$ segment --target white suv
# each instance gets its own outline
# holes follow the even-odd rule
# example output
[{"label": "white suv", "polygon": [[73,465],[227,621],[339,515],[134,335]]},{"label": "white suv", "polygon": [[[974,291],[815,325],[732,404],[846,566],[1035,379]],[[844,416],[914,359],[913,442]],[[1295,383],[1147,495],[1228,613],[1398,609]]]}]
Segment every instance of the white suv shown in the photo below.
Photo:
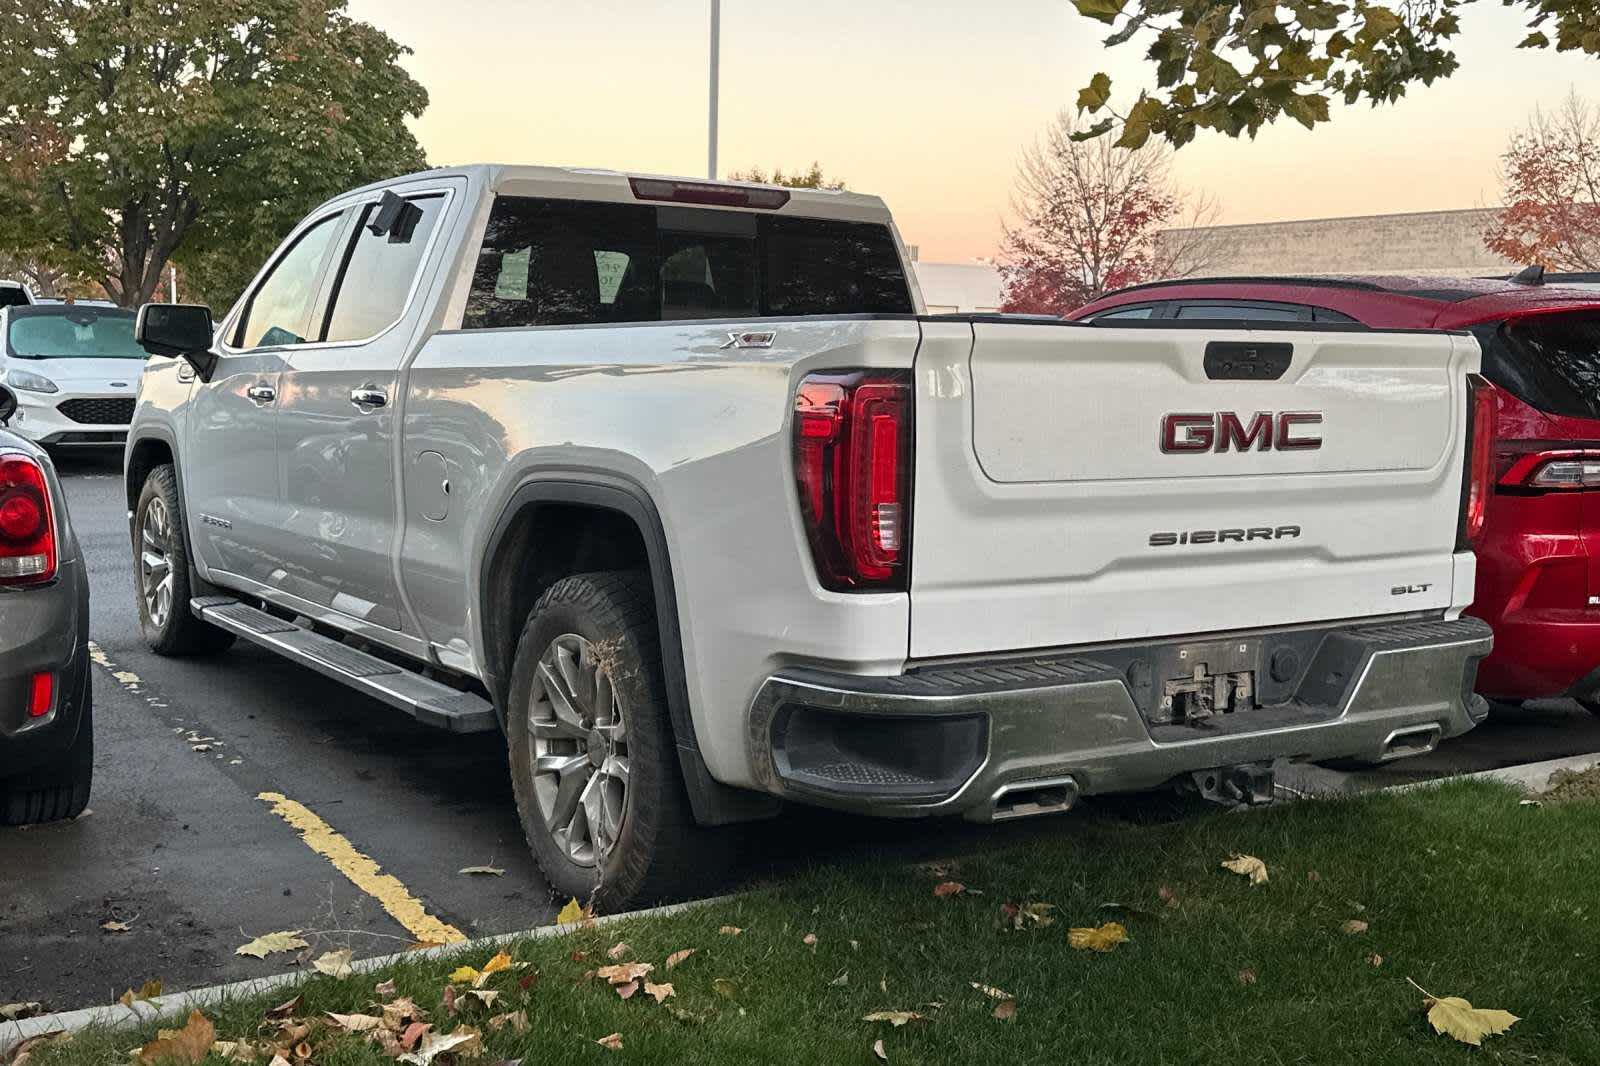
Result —
[{"label": "white suv", "polygon": [[55,447],[121,445],[126,439],[146,355],[133,339],[134,313],[116,308],[63,304],[36,304],[0,308],[0,380],[17,396],[18,408],[11,424],[12,431],[44,445]]}]

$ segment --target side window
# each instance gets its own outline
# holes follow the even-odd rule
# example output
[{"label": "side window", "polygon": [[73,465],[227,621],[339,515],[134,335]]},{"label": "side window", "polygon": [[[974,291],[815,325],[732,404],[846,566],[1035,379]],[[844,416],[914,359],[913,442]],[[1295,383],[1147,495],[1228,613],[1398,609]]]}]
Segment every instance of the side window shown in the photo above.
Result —
[{"label": "side window", "polygon": [[654,320],[659,317],[658,257],[655,209],[650,206],[499,197],[492,208],[462,323],[465,329]]},{"label": "side window", "polygon": [[1305,317],[1300,309],[1290,306],[1275,307],[1244,304],[1231,305],[1225,304],[1191,304],[1180,306],[1175,317],[1182,320],[1214,320],[1301,321]]},{"label": "side window", "polygon": [[444,206],[446,197],[435,195],[408,200],[416,209],[407,225],[376,236],[366,225],[379,207],[374,203],[363,208],[356,235],[350,246],[332,300],[323,339],[329,342],[356,341],[372,338],[400,319],[424,254]]},{"label": "side window", "polygon": [[1343,313],[1323,308],[1313,308],[1313,320],[1317,322],[1356,324],[1357,320]]},{"label": "side window", "polygon": [[303,343],[312,331],[311,319],[324,269],[343,215],[339,214],[323,219],[304,232],[279,260],[253,294],[242,316],[233,341],[234,347],[246,349]]},{"label": "side window", "polygon": [[1143,306],[1118,309],[1094,316],[1094,321],[1120,320],[1137,320],[1150,319],[1155,311],[1155,306]]}]

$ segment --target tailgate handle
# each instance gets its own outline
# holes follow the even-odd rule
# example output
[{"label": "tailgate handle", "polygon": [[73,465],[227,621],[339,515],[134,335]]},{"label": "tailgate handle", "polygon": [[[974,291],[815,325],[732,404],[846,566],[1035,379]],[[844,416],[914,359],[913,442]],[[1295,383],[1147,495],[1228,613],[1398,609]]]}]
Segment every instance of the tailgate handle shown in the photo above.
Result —
[{"label": "tailgate handle", "polygon": [[1288,370],[1293,354],[1293,344],[1284,342],[1250,342],[1212,341],[1207,344],[1204,356],[1204,368],[1208,378],[1214,380],[1278,380]]}]

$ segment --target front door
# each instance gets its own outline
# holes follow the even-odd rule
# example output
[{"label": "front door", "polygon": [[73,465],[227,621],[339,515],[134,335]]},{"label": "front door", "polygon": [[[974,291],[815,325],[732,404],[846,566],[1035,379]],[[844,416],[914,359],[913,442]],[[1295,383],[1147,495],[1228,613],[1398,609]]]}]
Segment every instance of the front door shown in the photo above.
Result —
[{"label": "front door", "polygon": [[183,473],[191,542],[206,566],[268,585],[280,564],[282,520],[274,423],[283,372],[295,347],[305,342],[342,223],[341,212],[313,221],[290,239],[252,291],[239,316],[226,323],[216,346],[219,357],[211,382],[196,383],[186,420]]},{"label": "front door", "polygon": [[443,188],[407,194],[406,209],[391,226],[378,225],[378,202],[359,204],[342,265],[332,284],[319,343],[292,352],[281,379],[276,426],[277,450],[284,509],[285,590],[368,624],[398,632],[406,629],[394,561],[397,515],[395,442],[401,371],[418,330],[417,288],[449,197]]}]

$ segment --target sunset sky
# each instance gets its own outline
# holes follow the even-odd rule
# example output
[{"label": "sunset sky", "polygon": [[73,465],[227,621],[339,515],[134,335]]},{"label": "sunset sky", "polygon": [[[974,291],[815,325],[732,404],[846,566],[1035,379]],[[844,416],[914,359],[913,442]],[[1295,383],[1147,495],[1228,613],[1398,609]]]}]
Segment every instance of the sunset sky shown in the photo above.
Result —
[{"label": "sunset sky", "polygon": [[[1154,79],[1136,42],[1107,53],[1100,45],[1105,27],[1078,16],[1066,0],[992,0],[984,4],[934,0],[723,0],[721,170],[804,166],[816,160],[855,189],[883,195],[924,260],[957,261],[995,254],[1019,152],[1097,70],[1108,70],[1124,104]],[[481,162],[570,164],[701,176],[705,170],[708,0],[554,2],[550,0],[351,0],[351,14],[378,25],[415,52],[405,63],[433,98],[415,130],[434,164]],[[1535,103],[1557,104],[1570,88],[1600,85],[1600,59],[1513,49],[1526,32],[1519,12],[1482,0],[1467,8],[1457,48],[1463,71],[1388,108],[1334,107],[1334,123],[1310,133],[1292,123],[1265,130],[1254,143],[1205,133],[1178,154],[1176,170],[1183,184],[1215,194],[1227,223],[1494,205],[1498,153]]]}]

